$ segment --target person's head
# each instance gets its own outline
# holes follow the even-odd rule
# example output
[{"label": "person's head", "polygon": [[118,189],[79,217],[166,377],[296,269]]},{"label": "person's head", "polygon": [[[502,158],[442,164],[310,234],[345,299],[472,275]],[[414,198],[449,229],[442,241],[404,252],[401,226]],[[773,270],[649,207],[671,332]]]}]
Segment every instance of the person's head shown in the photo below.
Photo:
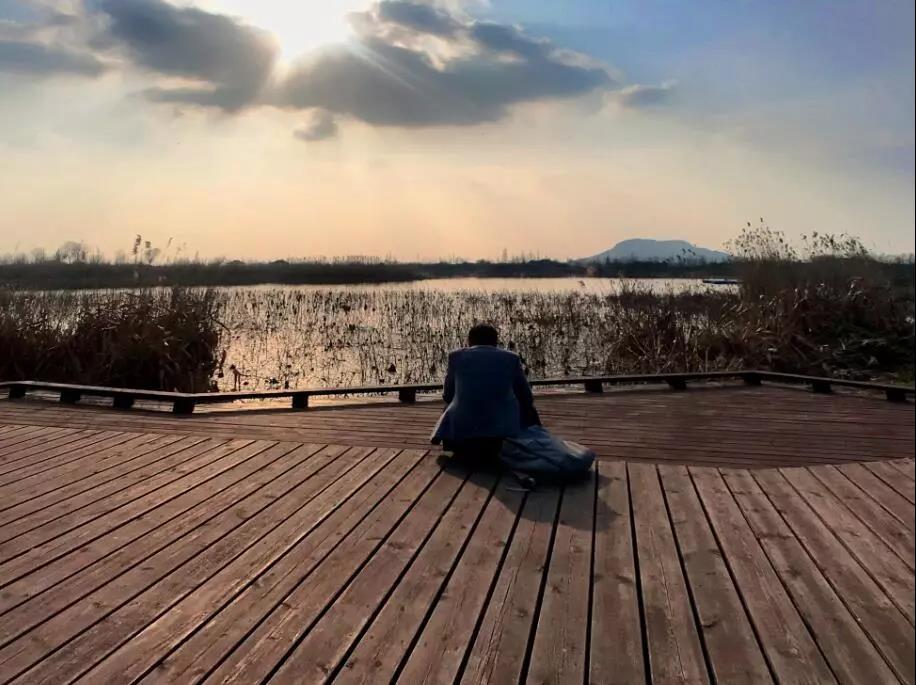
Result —
[{"label": "person's head", "polygon": [[495,327],[489,324],[481,323],[472,327],[468,335],[468,342],[469,346],[487,345],[494,346],[498,345],[498,333]]}]

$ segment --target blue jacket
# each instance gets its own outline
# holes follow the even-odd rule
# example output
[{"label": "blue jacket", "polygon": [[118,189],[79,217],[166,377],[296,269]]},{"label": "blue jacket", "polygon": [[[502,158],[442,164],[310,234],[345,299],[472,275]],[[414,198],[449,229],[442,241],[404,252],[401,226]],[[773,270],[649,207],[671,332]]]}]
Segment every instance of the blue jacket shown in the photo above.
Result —
[{"label": "blue jacket", "polygon": [[448,405],[438,421],[431,438],[436,445],[443,440],[460,440],[476,438],[509,437],[517,435],[523,427],[523,418],[533,406],[533,398],[518,355],[496,347],[483,345],[459,349],[450,353],[443,397]]}]

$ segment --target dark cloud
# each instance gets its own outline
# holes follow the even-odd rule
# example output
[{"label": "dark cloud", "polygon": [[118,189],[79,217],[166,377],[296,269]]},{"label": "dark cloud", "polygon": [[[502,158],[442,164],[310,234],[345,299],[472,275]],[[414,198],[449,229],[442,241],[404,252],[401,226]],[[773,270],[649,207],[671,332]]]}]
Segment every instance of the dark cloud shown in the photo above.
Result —
[{"label": "dark cloud", "polygon": [[[472,20],[439,6],[416,0],[382,0],[351,16],[357,32],[353,40],[317,53],[286,70],[282,78],[275,69],[279,50],[270,34],[230,17],[163,0],[84,0],[82,45],[90,45],[98,55],[124,60],[155,75],[155,80],[143,93],[150,101],[235,111],[256,105],[318,111],[309,124],[295,132],[296,137],[312,140],[336,135],[337,117],[353,118],[376,126],[425,127],[478,124],[503,119],[515,105],[576,98],[595,92],[615,92],[625,106],[644,106],[665,99],[670,86],[634,86],[620,90],[604,66],[578,53],[560,50],[550,41],[530,36],[517,26]],[[104,69],[104,62],[90,54],[47,47],[38,43],[2,43],[0,49],[0,68],[94,74]],[[68,25],[74,21],[70,15],[47,15],[47,24]]]},{"label": "dark cloud", "polygon": [[255,101],[269,78],[277,53],[275,42],[266,32],[243,24],[231,18],[189,7],[178,7],[161,0],[98,0],[95,5],[109,20],[102,39],[123,47],[137,65],[167,75],[191,79],[203,85],[178,88],[156,87],[147,92],[153,100],[219,107],[228,110],[236,110]]},{"label": "dark cloud", "polygon": [[[321,108],[373,124],[410,127],[477,124],[504,118],[510,106],[528,102],[572,98],[615,85],[605,68],[582,59],[572,60],[556,51],[549,42],[530,38],[514,27],[481,22],[462,22],[438,9],[431,8],[438,21],[416,21],[413,26],[416,33],[447,37],[453,53],[432,55],[397,33],[397,41],[390,40],[385,30],[392,7],[397,6],[399,12],[415,12],[420,5],[393,1],[386,11],[379,5],[358,17],[362,33],[359,43],[326,51],[296,66],[275,94],[274,104],[294,108]],[[455,27],[446,32],[441,31],[446,16]],[[402,30],[409,24],[398,19],[397,26]]]},{"label": "dark cloud", "polygon": [[35,76],[71,75],[92,77],[98,75],[105,71],[106,65],[93,54],[55,47],[36,42],[0,40],[0,71],[19,73]]},{"label": "dark cloud", "polygon": [[631,85],[616,91],[613,97],[622,106],[630,108],[640,108],[657,106],[669,102],[675,89],[675,83],[667,82],[660,85]]},{"label": "dark cloud", "polygon": [[483,48],[490,51],[514,54],[519,57],[532,60],[549,59],[553,47],[549,41],[531,38],[514,26],[489,22],[474,22],[468,29],[469,37]]},{"label": "dark cloud", "polygon": [[461,27],[461,23],[455,20],[450,14],[443,10],[427,4],[402,0],[383,0],[377,4],[377,16],[381,21],[396,24],[408,29],[428,34],[440,36],[453,36]]},{"label": "dark cloud", "polygon": [[305,126],[294,131],[294,137],[302,141],[311,142],[325,140],[336,136],[338,129],[335,119],[331,113],[323,110],[315,112]]},{"label": "dark cloud", "polygon": [[70,27],[78,25],[82,18],[76,14],[61,11],[50,8],[42,8],[42,13],[41,24],[47,27]]},{"label": "dark cloud", "polygon": [[49,30],[72,27],[79,24],[81,18],[76,15],[42,7],[31,7],[32,12],[18,18],[12,18],[4,15],[2,5],[0,5],[0,39],[5,39],[23,41],[31,40],[38,37]]}]

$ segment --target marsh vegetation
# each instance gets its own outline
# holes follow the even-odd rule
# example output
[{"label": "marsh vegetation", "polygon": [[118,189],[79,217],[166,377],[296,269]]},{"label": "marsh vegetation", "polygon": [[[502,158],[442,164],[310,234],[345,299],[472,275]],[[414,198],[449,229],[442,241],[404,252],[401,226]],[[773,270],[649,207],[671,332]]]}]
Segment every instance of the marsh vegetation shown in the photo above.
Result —
[{"label": "marsh vegetation", "polygon": [[652,288],[624,280],[605,290],[530,291],[521,279],[516,290],[491,291],[411,289],[383,286],[352,288],[186,288],[68,292],[0,291],[0,378],[47,380],[179,390],[335,386],[418,383],[441,379],[448,350],[458,346],[470,324],[484,319],[500,327],[505,344],[521,354],[531,377],[752,368],[859,378],[912,379],[914,348],[913,262],[892,264],[873,259],[855,238],[813,235],[794,247],[780,234],[762,225],[748,228],[731,246],[741,286],[729,289]]}]

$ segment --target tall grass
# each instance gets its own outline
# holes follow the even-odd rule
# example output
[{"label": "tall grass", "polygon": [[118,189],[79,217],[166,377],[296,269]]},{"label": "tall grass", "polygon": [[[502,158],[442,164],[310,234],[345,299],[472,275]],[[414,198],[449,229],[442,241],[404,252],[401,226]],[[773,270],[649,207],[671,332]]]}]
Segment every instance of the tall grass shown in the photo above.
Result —
[{"label": "tall grass", "polygon": [[865,375],[872,373],[902,371],[912,376],[914,340],[914,264],[901,263],[896,271],[890,271],[870,254],[858,238],[848,235],[817,234],[804,235],[798,245],[791,244],[781,232],[772,230],[762,219],[756,227],[750,224],[730,246],[741,283],[739,303],[733,317],[736,330],[735,339],[744,342],[744,357],[759,361],[759,365],[778,370],[815,373]]},{"label": "tall grass", "polygon": [[360,291],[237,290],[229,294],[223,316],[228,328],[227,361],[235,366],[230,379],[255,387],[427,382],[441,377],[448,350],[462,344],[466,330],[478,320],[490,321],[500,329],[505,344],[521,354],[532,377],[760,368],[861,378],[882,377],[913,367],[912,297],[886,285],[863,288],[852,284],[844,292],[822,287],[776,289],[767,296],[752,296],[743,292],[654,292],[632,284],[607,295],[574,293],[457,293],[426,291]]},{"label": "tall grass", "polygon": [[742,281],[738,289],[661,292],[628,282],[604,292],[456,292],[386,288],[335,289],[267,288],[70,292],[0,291],[0,379],[20,378],[181,390],[331,386],[426,382],[441,379],[448,351],[462,344],[467,329],[480,320],[490,321],[500,329],[504,343],[521,354],[531,377],[763,368],[780,371],[865,378],[911,377],[914,363],[914,295],[912,262],[891,272],[871,257],[855,238],[811,235],[795,247],[764,224],[749,228],[732,244],[733,266]]},{"label": "tall grass", "polygon": [[202,391],[209,389],[219,361],[221,331],[217,316],[223,297],[214,290],[173,290],[105,291],[78,294],[57,292],[30,293],[0,290],[0,378],[7,380],[25,379],[163,390]]}]

